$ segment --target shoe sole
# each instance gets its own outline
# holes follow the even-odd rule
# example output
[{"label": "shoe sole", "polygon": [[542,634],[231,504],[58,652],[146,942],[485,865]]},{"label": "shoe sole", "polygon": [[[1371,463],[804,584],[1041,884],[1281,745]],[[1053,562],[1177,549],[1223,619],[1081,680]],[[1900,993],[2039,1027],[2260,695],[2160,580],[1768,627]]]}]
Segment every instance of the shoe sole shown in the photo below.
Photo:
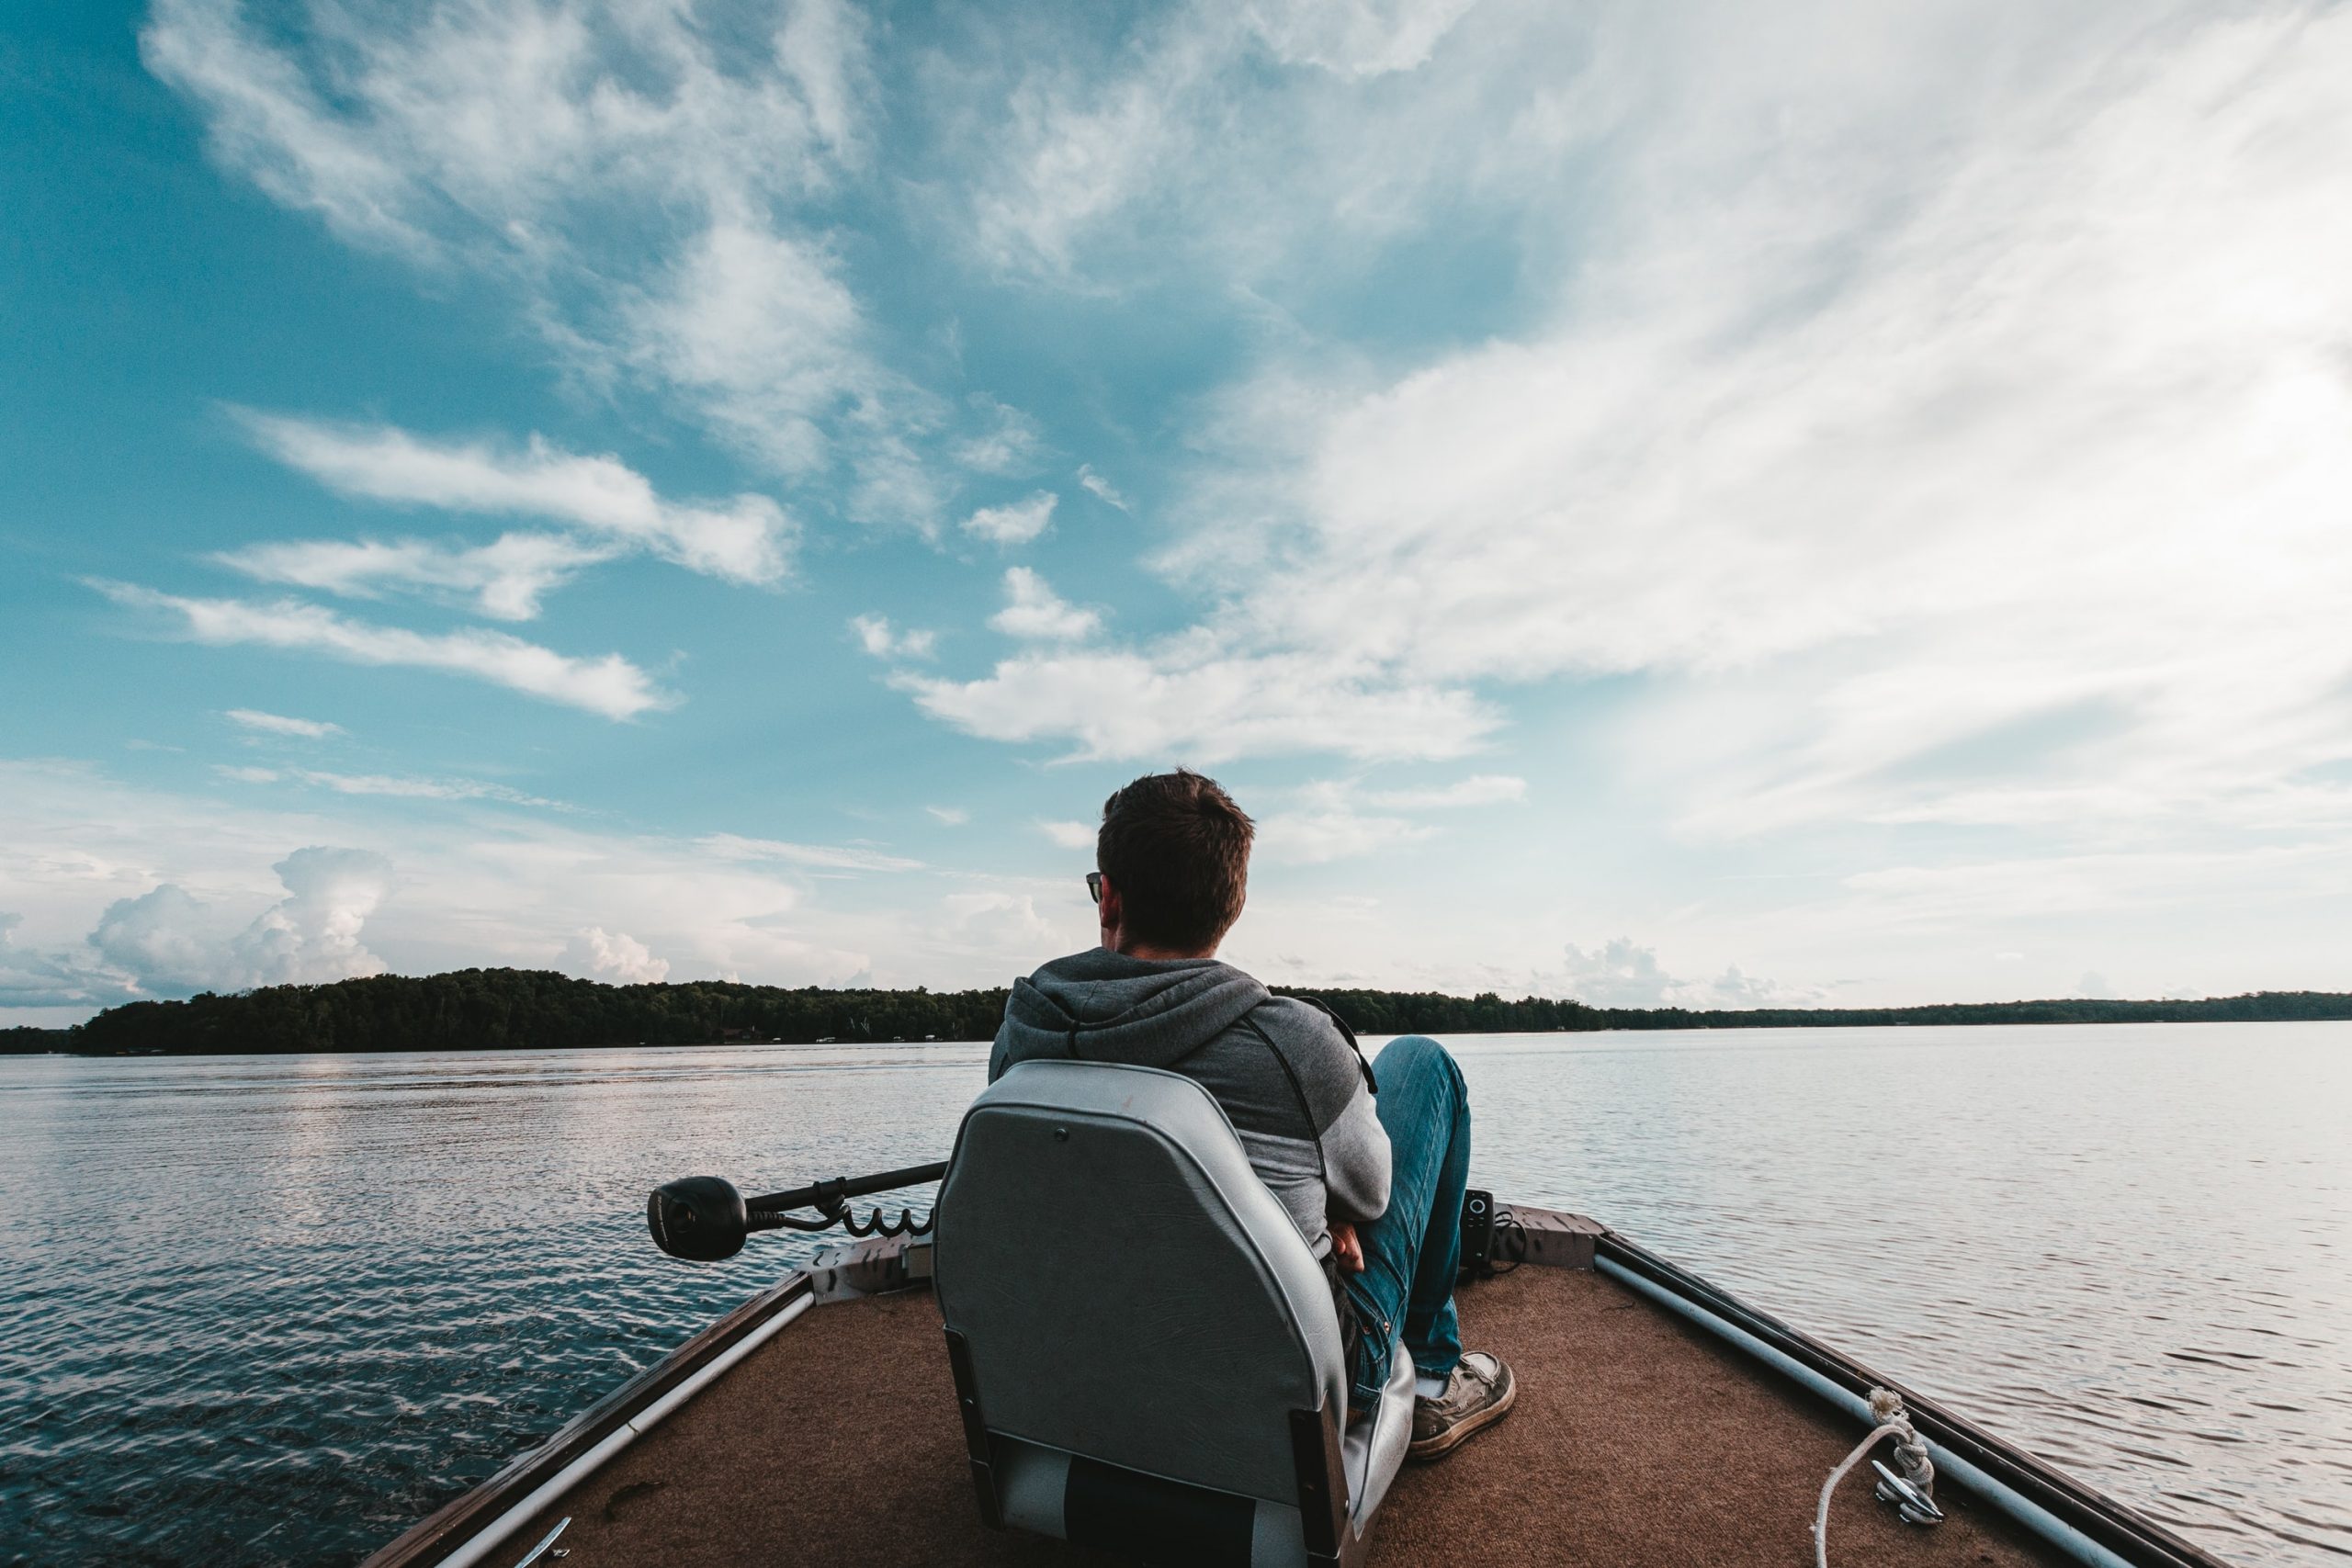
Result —
[{"label": "shoe sole", "polygon": [[1407,1451],[1407,1459],[1417,1461],[1429,1461],[1445,1457],[1471,1437],[1501,1420],[1514,1405],[1516,1397],[1515,1376],[1493,1404],[1440,1433],[1410,1443]]}]

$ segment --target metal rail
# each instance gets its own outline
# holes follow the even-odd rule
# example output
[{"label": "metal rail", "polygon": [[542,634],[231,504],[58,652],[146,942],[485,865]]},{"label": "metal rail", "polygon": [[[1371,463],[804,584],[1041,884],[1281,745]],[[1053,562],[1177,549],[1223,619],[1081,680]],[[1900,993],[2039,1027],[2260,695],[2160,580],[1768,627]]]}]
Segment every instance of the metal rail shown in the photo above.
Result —
[{"label": "metal rail", "polygon": [[1596,1240],[1596,1261],[1603,1270],[1680,1312],[1844,1407],[1849,1400],[1864,1404],[1872,1386],[1899,1392],[1916,1429],[1930,1442],[1938,1465],[1998,1505],[2007,1494],[2059,1528],[2048,1530],[2025,1510],[2007,1510],[2083,1562],[2142,1568],[2232,1568],[2223,1561],[1894,1380],[1886,1377],[1611,1230]]},{"label": "metal rail", "polygon": [[948,1162],[942,1161],[855,1178],[836,1178],[800,1188],[746,1199],[746,1209],[754,1213],[778,1213],[799,1208],[832,1209],[850,1199],[938,1180],[945,1175]]}]

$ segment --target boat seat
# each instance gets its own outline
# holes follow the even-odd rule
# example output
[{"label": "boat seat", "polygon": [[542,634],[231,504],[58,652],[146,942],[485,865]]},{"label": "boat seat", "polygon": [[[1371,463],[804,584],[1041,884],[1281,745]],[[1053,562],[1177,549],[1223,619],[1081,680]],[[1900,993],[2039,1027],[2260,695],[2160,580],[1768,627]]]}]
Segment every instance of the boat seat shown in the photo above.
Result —
[{"label": "boat seat", "polygon": [[1060,1059],[1016,1064],[967,1109],[939,1196],[933,1267],[982,1519],[1159,1561],[1286,1568],[1356,1562],[1409,1438],[1414,1366],[1402,1353],[1373,1416],[1350,1427],[1340,1331],[1325,1275],[1283,1207],[1257,1178],[1223,1109],[1197,1082],[1166,1070]]}]

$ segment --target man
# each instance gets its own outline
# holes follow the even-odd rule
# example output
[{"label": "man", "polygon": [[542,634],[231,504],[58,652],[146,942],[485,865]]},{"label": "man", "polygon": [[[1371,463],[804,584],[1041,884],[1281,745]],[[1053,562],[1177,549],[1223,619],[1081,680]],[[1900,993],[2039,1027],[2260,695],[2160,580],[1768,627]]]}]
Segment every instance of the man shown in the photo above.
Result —
[{"label": "man", "polygon": [[989,1064],[991,1081],[1020,1060],[1078,1057],[1166,1068],[1198,1080],[1224,1107],[1259,1177],[1283,1203],[1330,1279],[1350,1362],[1351,1420],[1376,1404],[1400,1342],[1419,1373],[1410,1456],[1434,1460],[1507,1414],[1516,1394],[1511,1371],[1490,1352],[1462,1352],[1453,1296],[1470,1145],[1466,1089],[1456,1064],[1437,1042],[1416,1036],[1395,1039],[1367,1068],[1347,1027],[1316,1003],[1280,998],[1215,953],[1243,908],[1254,824],[1213,780],[1183,770],[1139,778],[1106,801],[1090,887],[1099,907],[1101,947],[1053,961],[1013,987]]}]

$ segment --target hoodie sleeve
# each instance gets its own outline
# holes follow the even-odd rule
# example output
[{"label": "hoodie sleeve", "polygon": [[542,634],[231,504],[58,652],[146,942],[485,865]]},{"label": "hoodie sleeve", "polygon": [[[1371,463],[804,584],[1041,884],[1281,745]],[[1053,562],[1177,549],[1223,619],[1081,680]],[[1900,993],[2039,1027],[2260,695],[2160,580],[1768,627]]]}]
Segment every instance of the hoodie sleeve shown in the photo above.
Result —
[{"label": "hoodie sleeve", "polygon": [[1359,1224],[1378,1218],[1388,1205],[1392,1168],[1391,1149],[1359,1054],[1328,1016],[1307,1003],[1279,998],[1265,1007],[1281,1032],[1276,1036],[1292,1064],[1314,1122],[1327,1190],[1328,1215],[1331,1218]]},{"label": "hoodie sleeve", "polygon": [[1390,1143],[1377,1115],[1373,1096],[1360,1084],[1338,1120],[1320,1134],[1326,1165],[1329,1217],[1357,1224],[1377,1219],[1387,1207],[1392,1167]]}]

